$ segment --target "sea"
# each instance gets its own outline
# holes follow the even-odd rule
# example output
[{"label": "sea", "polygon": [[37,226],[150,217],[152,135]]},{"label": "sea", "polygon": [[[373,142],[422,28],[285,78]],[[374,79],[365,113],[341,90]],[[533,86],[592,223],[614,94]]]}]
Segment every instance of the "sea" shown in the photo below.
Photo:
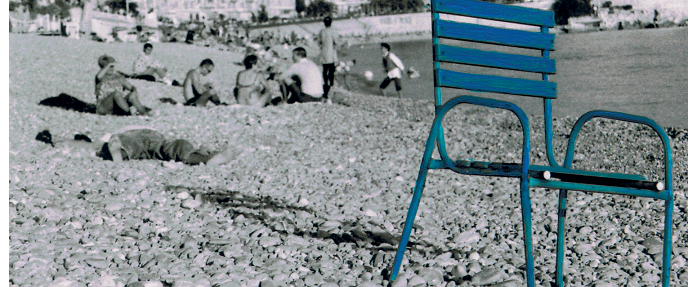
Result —
[{"label": "sea", "polygon": [[[577,117],[588,110],[599,109],[624,112],[646,116],[655,120],[661,125],[688,128],[688,27],[676,27],[672,28],[605,31],[584,33],[556,34],[555,48],[550,57],[556,60],[557,73],[550,76],[550,80],[557,83],[559,97],[553,101],[553,117],[570,116]],[[430,40],[402,42],[389,42],[391,49],[402,61],[407,68],[414,67],[421,75],[416,78],[402,77],[403,97],[415,100],[434,100],[432,46]],[[351,90],[367,94],[380,95],[379,84],[385,76],[382,65],[380,44],[353,45],[339,56],[342,61],[357,60],[348,81]],[[504,100],[512,101],[523,108],[529,114],[542,114],[542,105],[540,100],[523,97],[502,96]],[[452,97],[464,94],[479,95],[471,92],[455,90],[444,90],[444,101]],[[392,83],[386,90],[389,98],[397,96]],[[372,81],[365,80],[365,71],[371,71],[374,76]]]}]

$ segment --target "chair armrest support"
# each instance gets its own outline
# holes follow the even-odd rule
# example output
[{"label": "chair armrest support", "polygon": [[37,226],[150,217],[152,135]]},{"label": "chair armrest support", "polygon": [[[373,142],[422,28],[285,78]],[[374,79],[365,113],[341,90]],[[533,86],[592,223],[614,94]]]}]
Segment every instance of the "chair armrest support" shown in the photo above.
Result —
[{"label": "chair armrest support", "polygon": [[450,169],[455,171],[456,167],[456,163],[447,155],[443,132],[442,121],[446,113],[451,109],[460,104],[469,104],[483,106],[508,110],[514,113],[518,118],[523,130],[523,140],[522,163],[523,172],[527,173],[530,160],[530,136],[529,119],[523,110],[515,104],[508,102],[472,96],[461,96],[449,100],[446,104],[437,107],[434,124],[437,125],[438,131],[437,139],[439,154],[444,164]]},{"label": "chair armrest support", "polygon": [[575,124],[571,132],[564,163],[564,167],[570,168],[573,160],[576,140],[579,133],[583,125],[587,122],[595,118],[604,118],[641,124],[651,127],[660,137],[664,146],[665,158],[665,189],[669,191],[669,196],[671,196],[672,186],[672,168],[673,164],[671,154],[670,140],[663,129],[651,119],[645,117],[618,112],[597,110],[588,112],[580,117]]}]

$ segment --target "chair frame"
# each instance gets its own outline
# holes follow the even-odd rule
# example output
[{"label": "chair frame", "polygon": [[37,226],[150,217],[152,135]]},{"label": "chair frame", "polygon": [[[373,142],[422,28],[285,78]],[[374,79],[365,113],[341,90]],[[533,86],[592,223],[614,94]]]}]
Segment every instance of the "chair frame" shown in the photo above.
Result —
[{"label": "chair frame", "polygon": [[[510,30],[440,20],[441,13],[505,22],[539,26],[541,36],[533,35],[546,41],[552,35],[550,46],[533,47],[541,51],[541,58],[549,59],[554,35],[549,33],[549,29],[554,27],[553,13],[549,11],[470,0],[434,0],[432,4],[432,36],[434,48],[435,94],[435,119],[428,137],[413,195],[407,215],[400,243],[393,266],[390,281],[394,281],[398,274],[413,225],[429,169],[449,169],[459,174],[519,178],[525,251],[526,273],[527,286],[535,286],[535,281],[531,237],[531,206],[529,189],[533,187],[559,189],[556,259],[556,284],[560,287],[564,286],[563,273],[566,206],[568,190],[574,190],[660,199],[665,201],[665,212],[662,265],[662,286],[669,286],[671,266],[672,218],[673,207],[672,162],[670,141],[664,130],[652,120],[645,117],[610,111],[590,111],[581,116],[574,125],[570,135],[565,158],[561,167],[553,155],[552,99],[557,96],[555,83],[548,84],[548,75],[554,73],[554,61],[552,61],[552,73],[549,67],[535,67],[526,70],[542,74],[543,90],[534,85],[531,91],[520,91],[528,86],[529,82],[513,82],[517,86],[510,90],[502,87],[499,77],[485,76],[481,79],[476,75],[441,70],[442,50],[454,47],[439,45],[439,37],[501,45],[501,40],[496,39],[499,32],[511,38]],[[639,175],[577,170],[571,168],[577,137],[584,124],[595,118],[604,118],[640,124],[651,127],[661,139],[664,151],[664,188],[661,182],[651,182]],[[447,112],[461,104],[468,104],[508,110],[516,115],[523,129],[522,160],[521,164],[455,161],[448,156],[443,132],[442,121]],[[470,96],[459,96],[442,105],[441,87],[449,87],[475,91],[493,92],[542,97],[544,102],[545,142],[548,166],[530,165],[530,136],[529,121],[524,111],[513,103],[492,99]],[[450,60],[461,64],[488,65],[489,54],[467,49],[451,52]],[[440,159],[431,158],[435,147],[439,150]],[[471,40],[479,33],[487,36],[478,40]],[[529,65],[524,56],[517,65]],[[518,69],[515,67],[493,67],[505,69]],[[462,80],[458,77],[464,75],[471,77]],[[506,39],[515,42],[526,39]],[[474,81],[474,79],[483,80],[485,84]],[[508,43],[516,47],[519,43]],[[499,86],[494,89],[488,85]]]}]

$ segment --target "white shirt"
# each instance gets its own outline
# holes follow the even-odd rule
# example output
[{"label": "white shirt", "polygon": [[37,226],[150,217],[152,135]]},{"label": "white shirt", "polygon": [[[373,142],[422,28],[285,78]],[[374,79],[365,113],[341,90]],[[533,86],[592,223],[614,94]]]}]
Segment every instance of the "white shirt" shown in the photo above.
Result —
[{"label": "white shirt", "polygon": [[318,98],[324,94],[322,74],[316,64],[306,58],[302,58],[299,62],[295,63],[289,67],[287,71],[283,72],[281,76],[282,79],[289,79],[293,75],[297,75],[301,81],[301,91],[306,94]]},{"label": "white shirt", "polygon": [[388,70],[387,76],[390,78],[401,78],[401,72],[399,71],[404,70],[404,66],[400,59],[394,54],[393,53],[389,53],[389,58],[394,62],[397,67],[389,71]]}]

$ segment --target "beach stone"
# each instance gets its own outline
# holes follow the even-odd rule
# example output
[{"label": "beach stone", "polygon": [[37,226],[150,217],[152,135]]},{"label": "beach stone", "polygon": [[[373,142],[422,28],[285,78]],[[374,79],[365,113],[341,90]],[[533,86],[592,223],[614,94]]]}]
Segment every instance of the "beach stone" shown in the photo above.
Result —
[{"label": "beach stone", "polygon": [[125,285],[125,283],[118,278],[120,277],[113,275],[104,275],[99,278],[92,281],[88,284],[88,287],[120,287]]},{"label": "beach stone", "polygon": [[425,281],[428,285],[438,285],[444,282],[443,278],[443,274],[441,273],[440,269],[436,268],[430,269],[432,268],[428,269],[423,269],[419,272],[419,276],[421,276]]},{"label": "beach stone", "polygon": [[100,269],[105,269],[107,268],[109,264],[106,260],[102,259],[98,259],[90,258],[89,259],[85,259],[85,261],[89,266]]},{"label": "beach stone", "polygon": [[458,264],[451,269],[451,275],[453,278],[460,279],[465,276],[468,275],[467,270],[463,264]]},{"label": "beach stone", "polygon": [[181,206],[184,208],[190,209],[194,209],[200,206],[201,204],[202,203],[194,199],[188,199],[183,202],[182,202]]},{"label": "beach stone", "polygon": [[[526,285],[518,278],[512,278],[514,279],[509,279],[503,282],[489,285],[489,287],[518,287]],[[553,281],[551,280],[545,280],[548,282]]]},{"label": "beach stone", "polygon": [[190,194],[188,192],[184,191],[177,193],[176,198],[182,200],[184,200],[190,198]]},{"label": "beach stone", "polygon": [[416,275],[409,279],[409,280],[407,284],[408,287],[423,287],[427,286],[427,283],[425,279],[418,275]]},{"label": "beach stone", "polygon": [[575,252],[580,255],[586,254],[592,250],[593,250],[593,245],[589,244],[578,244],[578,245],[574,247]]},{"label": "beach stone", "polygon": [[472,229],[465,232],[459,234],[457,238],[454,241],[460,245],[466,245],[474,243],[479,241],[480,240],[480,236],[476,231],[475,229]]},{"label": "beach stone", "polygon": [[487,267],[473,276],[470,282],[474,285],[487,285],[502,281],[508,278],[508,277],[505,273],[498,269],[493,267]]},{"label": "beach stone", "polygon": [[119,202],[109,202],[111,203],[107,203],[105,207],[105,210],[109,211],[114,212],[118,211],[124,208],[125,206],[123,203]]},{"label": "beach stone", "polygon": [[671,267],[674,268],[682,268],[686,266],[687,262],[687,260],[681,255],[675,255],[673,259],[672,257],[671,263]]},{"label": "beach stone", "polygon": [[259,244],[264,247],[275,246],[281,243],[281,238],[277,237],[265,237],[261,239],[260,238]]},{"label": "beach stone", "polygon": [[393,282],[392,282],[390,286],[393,287],[404,287],[408,286],[408,280],[405,274],[398,274]]},{"label": "beach stone", "polygon": [[54,280],[50,285],[54,287],[81,287],[85,286],[84,284],[80,284],[78,281],[69,279],[70,278],[63,277],[59,277]]},{"label": "beach stone", "polygon": [[642,245],[647,248],[647,252],[648,254],[653,255],[662,253],[663,249],[663,244],[661,240],[659,238],[655,237],[651,237],[643,241]]},{"label": "beach stone", "polygon": [[318,274],[311,274],[313,275],[306,276],[304,279],[304,283],[308,286],[315,286],[320,285],[324,281],[322,276]]}]

